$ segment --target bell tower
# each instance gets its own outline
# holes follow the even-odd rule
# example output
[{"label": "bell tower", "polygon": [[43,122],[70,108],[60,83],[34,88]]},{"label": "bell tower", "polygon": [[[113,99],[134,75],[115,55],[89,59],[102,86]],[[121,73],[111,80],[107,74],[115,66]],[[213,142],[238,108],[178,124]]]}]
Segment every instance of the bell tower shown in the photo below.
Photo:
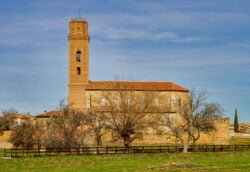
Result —
[{"label": "bell tower", "polygon": [[85,19],[79,18],[73,18],[69,23],[69,33],[68,37],[69,45],[69,66],[68,73],[69,71],[68,96],[68,101],[69,105],[73,108],[80,109],[82,109],[86,107],[86,93],[85,89],[86,87],[89,83],[89,43],[90,39],[88,31],[88,23]]}]

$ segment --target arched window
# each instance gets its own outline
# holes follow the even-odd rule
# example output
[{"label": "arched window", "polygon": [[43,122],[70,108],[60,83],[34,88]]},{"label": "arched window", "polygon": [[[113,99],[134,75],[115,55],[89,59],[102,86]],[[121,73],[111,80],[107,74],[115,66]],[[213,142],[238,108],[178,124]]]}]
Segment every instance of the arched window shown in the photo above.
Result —
[{"label": "arched window", "polygon": [[80,50],[79,49],[76,53],[76,58],[77,62],[80,62],[81,60],[82,54]]},{"label": "arched window", "polygon": [[80,75],[81,75],[81,68],[79,67],[77,67],[77,74]]}]

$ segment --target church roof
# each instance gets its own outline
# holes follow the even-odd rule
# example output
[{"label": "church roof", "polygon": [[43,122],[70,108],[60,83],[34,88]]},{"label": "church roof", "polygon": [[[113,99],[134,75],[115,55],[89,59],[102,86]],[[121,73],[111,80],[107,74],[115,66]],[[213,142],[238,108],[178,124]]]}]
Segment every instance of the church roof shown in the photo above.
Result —
[{"label": "church roof", "polygon": [[88,87],[87,85],[86,90],[125,90],[144,91],[171,91],[188,92],[188,89],[187,89],[176,84],[171,82],[144,82],[134,81],[136,82],[128,81],[90,81]]}]

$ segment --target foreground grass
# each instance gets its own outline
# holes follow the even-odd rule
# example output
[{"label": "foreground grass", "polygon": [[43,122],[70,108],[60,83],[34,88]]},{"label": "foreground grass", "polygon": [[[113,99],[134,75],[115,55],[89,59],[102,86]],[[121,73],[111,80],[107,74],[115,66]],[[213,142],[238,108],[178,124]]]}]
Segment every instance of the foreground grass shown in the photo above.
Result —
[{"label": "foreground grass", "polygon": [[47,171],[90,171],[105,171],[109,172],[120,171],[136,171],[140,172],[149,171],[197,171],[201,172],[204,171],[231,171],[250,171],[250,152],[236,152],[234,153],[191,153],[185,154],[181,153],[173,154],[138,154],[116,155],[104,155],[74,156],[52,157],[30,158],[8,159],[4,159],[0,157],[0,171]]}]

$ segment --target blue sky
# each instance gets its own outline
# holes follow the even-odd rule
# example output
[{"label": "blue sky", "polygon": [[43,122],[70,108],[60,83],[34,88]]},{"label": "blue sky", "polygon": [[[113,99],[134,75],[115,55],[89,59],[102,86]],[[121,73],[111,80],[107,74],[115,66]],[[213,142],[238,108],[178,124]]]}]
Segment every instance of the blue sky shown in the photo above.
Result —
[{"label": "blue sky", "polygon": [[90,80],[113,80],[115,76],[127,80],[166,81],[171,81],[188,88],[195,87],[207,90],[209,94],[209,101],[220,103],[225,110],[225,115],[233,118],[234,111],[237,107],[240,121],[250,121],[250,9],[250,0],[215,0],[211,1],[203,0],[143,0],[105,0],[71,0],[42,0],[38,1],[30,0],[1,0],[0,13],[0,110],[15,107],[19,112],[39,114],[45,110],[56,109],[59,101],[67,96],[68,41],[67,43],[68,25],[70,18],[77,16],[79,8],[82,16],[88,19],[91,38],[90,53],[91,58],[90,67]]}]

